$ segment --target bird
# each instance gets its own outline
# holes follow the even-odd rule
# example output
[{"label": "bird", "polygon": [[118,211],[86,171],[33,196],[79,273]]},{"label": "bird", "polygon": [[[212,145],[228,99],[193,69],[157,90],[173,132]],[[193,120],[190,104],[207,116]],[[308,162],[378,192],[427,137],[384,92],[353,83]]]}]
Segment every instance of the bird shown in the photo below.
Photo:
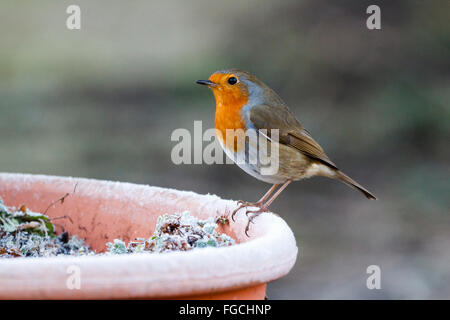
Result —
[{"label": "bird", "polygon": [[[312,136],[302,125],[278,94],[267,85],[248,72],[238,69],[225,69],[214,72],[207,80],[197,80],[195,83],[209,87],[212,91],[216,102],[215,121],[216,135],[221,146],[227,155],[244,171],[262,181],[273,185],[258,202],[239,201],[231,216],[233,220],[238,211],[245,208],[248,221],[245,230],[247,237],[250,225],[257,216],[268,211],[269,207],[285,188],[292,182],[316,176],[322,176],[341,181],[359,191],[369,199],[377,199],[372,193],[341,171],[330,159],[319,144],[314,140]],[[277,163],[278,169],[275,173],[263,174],[262,170],[263,166],[259,161],[249,161],[249,155],[255,154],[256,143],[249,143],[246,139],[244,147],[236,146],[236,138],[232,138],[233,141],[227,141],[227,130],[243,131],[254,130],[260,138],[265,139],[268,148],[277,147],[278,151]],[[277,130],[278,138],[272,133]],[[251,211],[251,207],[257,208]]]}]

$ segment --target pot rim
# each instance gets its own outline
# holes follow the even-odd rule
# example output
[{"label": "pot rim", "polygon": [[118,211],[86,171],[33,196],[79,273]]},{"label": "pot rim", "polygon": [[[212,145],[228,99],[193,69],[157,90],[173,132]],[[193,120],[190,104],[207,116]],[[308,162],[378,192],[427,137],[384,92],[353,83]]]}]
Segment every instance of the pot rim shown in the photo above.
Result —
[{"label": "pot rim", "polygon": [[[249,240],[243,233],[246,222],[245,214],[238,214],[233,227],[238,228],[242,234],[236,237],[242,242],[231,247],[207,248],[182,252],[171,252],[159,254],[140,253],[123,255],[85,256],[80,257],[62,256],[43,258],[26,258],[0,259],[0,298],[12,299],[17,298],[125,298],[152,297],[159,298],[198,294],[236,289],[266,283],[286,275],[295,263],[298,251],[293,233],[283,219],[271,213],[262,213],[252,225]],[[151,201],[149,194],[160,196],[161,192],[171,199],[192,199],[198,202],[212,214],[223,208],[238,205],[235,201],[221,199],[213,195],[200,195],[196,193],[128,183],[79,178],[7,173],[0,173],[0,194],[9,187],[16,188],[20,194],[20,187],[31,188],[37,183],[56,186],[71,181],[87,187],[80,196],[98,196],[102,190],[125,192],[136,201]],[[69,290],[66,283],[69,276],[67,268],[75,265],[81,269],[81,288],[77,290]]]}]

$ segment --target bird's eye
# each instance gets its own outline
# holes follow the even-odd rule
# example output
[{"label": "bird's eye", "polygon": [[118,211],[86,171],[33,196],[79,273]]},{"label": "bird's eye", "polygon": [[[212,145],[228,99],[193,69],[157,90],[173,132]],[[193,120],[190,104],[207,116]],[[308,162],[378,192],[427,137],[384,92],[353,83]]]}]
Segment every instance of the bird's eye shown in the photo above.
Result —
[{"label": "bird's eye", "polygon": [[236,80],[238,79],[234,77],[230,77],[228,80],[228,82],[231,86],[232,85],[236,84],[238,80]]}]

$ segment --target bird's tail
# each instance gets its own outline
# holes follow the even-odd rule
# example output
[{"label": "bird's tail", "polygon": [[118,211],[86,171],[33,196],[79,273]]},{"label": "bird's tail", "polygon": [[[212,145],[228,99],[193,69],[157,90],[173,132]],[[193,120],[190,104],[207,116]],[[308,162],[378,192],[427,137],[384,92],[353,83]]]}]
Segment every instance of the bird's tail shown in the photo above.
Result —
[{"label": "bird's tail", "polygon": [[338,170],[336,172],[337,175],[336,178],[341,181],[358,190],[364,194],[368,199],[375,200],[377,199],[374,195],[355,181],[346,175],[342,172]]}]

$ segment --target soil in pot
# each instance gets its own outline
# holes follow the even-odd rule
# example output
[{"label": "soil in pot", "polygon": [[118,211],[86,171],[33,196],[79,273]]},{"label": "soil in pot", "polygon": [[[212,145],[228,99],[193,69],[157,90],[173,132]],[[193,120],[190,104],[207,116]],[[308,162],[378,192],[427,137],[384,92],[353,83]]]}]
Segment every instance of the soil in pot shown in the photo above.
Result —
[{"label": "soil in pot", "polygon": [[[106,244],[106,253],[97,253],[88,246],[84,241],[75,235],[70,236],[67,232],[57,234],[52,220],[44,214],[32,212],[24,204],[19,208],[6,206],[0,199],[0,258],[31,257],[46,257],[62,255],[74,255],[72,256],[103,254],[152,253],[161,253],[171,251],[187,251],[200,248],[211,247],[220,247],[234,245],[236,241],[224,233],[219,233],[218,224],[229,224],[228,218],[224,216],[202,220],[190,215],[187,211],[183,213],[159,216],[154,234],[149,238],[139,238],[127,244],[120,239],[116,239]],[[63,215],[64,220],[71,218]],[[57,201],[64,202],[64,197]]]}]

